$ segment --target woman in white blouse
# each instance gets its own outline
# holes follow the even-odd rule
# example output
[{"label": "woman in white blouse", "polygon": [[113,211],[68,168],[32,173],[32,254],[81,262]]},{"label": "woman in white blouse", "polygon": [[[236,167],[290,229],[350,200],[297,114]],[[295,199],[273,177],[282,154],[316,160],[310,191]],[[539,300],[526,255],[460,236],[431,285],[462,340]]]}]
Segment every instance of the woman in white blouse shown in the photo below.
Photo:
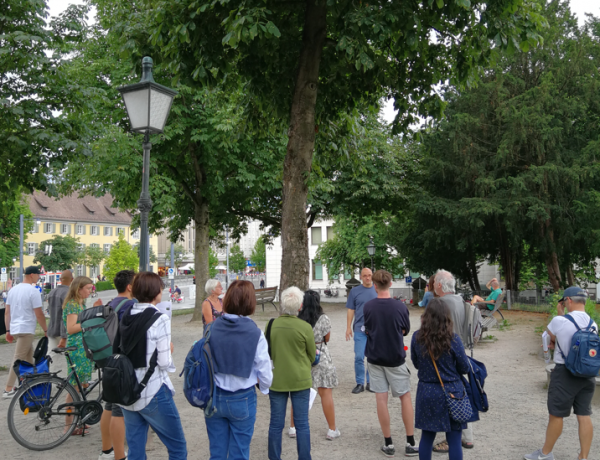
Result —
[{"label": "woman in white blouse", "polygon": [[153,429],[167,448],[170,460],[187,460],[186,442],[177,408],[172,398],[175,391],[167,372],[176,371],[172,358],[171,327],[169,317],[159,312],[154,306],[161,302],[163,285],[159,276],[151,272],[140,272],[133,278],[132,295],[139,301],[122,317],[120,325],[121,345],[128,349],[127,343],[134,340],[144,329],[144,325],[151,318],[156,318],[146,332],[146,340],[140,340],[128,356],[134,366],[138,382],[142,381],[156,355],[156,366],[145,388],[141,393],[141,398],[130,406],[123,406],[123,413],[126,429],[126,438],[129,449],[128,460],[146,460],[145,450],[149,426]]},{"label": "woman in white blouse", "polygon": [[273,377],[267,342],[263,333],[248,316],[254,313],[256,305],[254,286],[248,281],[235,280],[231,285],[224,296],[223,309],[224,314],[207,327],[211,328],[210,342],[215,368],[216,395],[215,400],[216,413],[211,417],[205,419],[210,445],[210,460],[220,459],[241,460],[250,458],[250,445],[254,429],[257,401],[255,384],[263,394],[268,394]]}]

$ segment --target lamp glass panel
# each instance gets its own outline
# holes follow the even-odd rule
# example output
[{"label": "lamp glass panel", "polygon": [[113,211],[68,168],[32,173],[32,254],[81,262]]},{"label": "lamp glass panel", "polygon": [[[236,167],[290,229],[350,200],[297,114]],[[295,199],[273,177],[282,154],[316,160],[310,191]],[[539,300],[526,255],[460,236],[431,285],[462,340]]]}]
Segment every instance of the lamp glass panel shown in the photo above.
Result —
[{"label": "lamp glass panel", "polygon": [[370,243],[367,247],[367,250],[370,256],[373,256],[375,253],[376,248],[375,245],[371,244]]},{"label": "lamp glass panel", "polygon": [[123,97],[131,123],[132,130],[136,130],[146,128],[148,125],[148,114],[149,94],[149,90],[147,87],[142,89],[123,93]]},{"label": "lamp glass panel", "polygon": [[164,93],[152,89],[150,98],[151,102],[150,115],[150,121],[149,126],[154,130],[163,131],[170,109],[172,97]]}]

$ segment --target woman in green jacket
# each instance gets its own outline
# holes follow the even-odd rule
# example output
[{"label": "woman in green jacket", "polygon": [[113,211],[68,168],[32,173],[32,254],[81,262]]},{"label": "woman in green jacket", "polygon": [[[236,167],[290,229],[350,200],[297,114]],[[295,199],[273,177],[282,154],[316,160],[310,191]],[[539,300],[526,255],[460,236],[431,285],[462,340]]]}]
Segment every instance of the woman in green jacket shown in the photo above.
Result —
[{"label": "woman in green jacket", "polygon": [[268,460],[281,460],[282,433],[284,429],[288,394],[291,398],[297,437],[298,460],[311,460],[310,449],[310,432],[308,418],[310,391],[312,384],[311,368],[316,356],[316,347],[311,325],[297,317],[297,312],[301,308],[304,294],[298,287],[291,287],[280,293],[281,315],[271,324],[270,337],[271,357],[273,361],[273,382],[269,393],[271,413],[268,440]]}]

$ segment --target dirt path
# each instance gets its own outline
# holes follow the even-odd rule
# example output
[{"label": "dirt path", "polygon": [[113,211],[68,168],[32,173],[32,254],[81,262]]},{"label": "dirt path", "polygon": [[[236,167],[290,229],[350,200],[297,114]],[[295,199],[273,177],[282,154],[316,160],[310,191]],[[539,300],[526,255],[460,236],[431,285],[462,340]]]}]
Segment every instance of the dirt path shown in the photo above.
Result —
[{"label": "dirt path", "polygon": [[[545,314],[506,312],[506,317],[511,326],[501,331],[495,330],[491,333],[498,338],[498,342],[480,345],[475,351],[475,358],[485,363],[490,374],[485,384],[491,408],[475,426],[475,449],[463,451],[466,460],[480,459],[493,460],[520,459],[522,455],[540,447],[543,441],[547,418],[544,362],[538,357],[540,338],[535,332],[535,328],[546,324]],[[332,320],[333,326],[330,350],[338,372],[340,385],[334,392],[337,422],[342,437],[332,442],[326,440],[327,427],[318,397],[310,414],[312,457],[316,460],[366,459],[379,457],[378,449],[383,440],[377,419],[374,395],[370,393],[350,394],[354,385],[353,356],[353,343],[345,341],[346,313],[343,305],[327,304],[325,310]],[[188,404],[181,393],[182,382],[178,374],[189,347],[201,335],[201,326],[189,324],[191,315],[175,317],[173,321],[173,339],[175,346],[175,361],[179,366],[177,374],[172,374],[172,380],[178,392],[175,397],[181,416],[187,440],[190,459],[208,459],[208,441],[202,413]],[[78,460],[96,460],[100,451],[100,426],[92,427],[90,436],[71,439],[53,451],[41,452],[26,451],[12,439],[6,426],[6,413],[8,401],[0,400],[0,424],[3,434],[0,438],[1,457],[9,459]],[[252,446],[252,459],[266,459],[269,416],[269,398],[259,394],[257,420]],[[564,432],[554,451],[557,459],[576,459],[578,450],[577,425],[574,416],[565,421]],[[403,446],[405,434],[401,420],[399,400],[391,400],[392,432],[396,446]],[[295,442],[283,435],[283,459],[296,459]],[[167,459],[166,451],[159,441],[154,441],[154,450],[148,452],[148,459]],[[12,357],[13,345],[0,345],[0,365],[7,366]],[[254,319],[262,330],[273,313],[271,307],[271,313],[257,313]],[[421,309],[411,309],[412,330],[418,329]],[[599,458],[600,443],[598,434],[592,446],[593,458]],[[409,362],[413,375],[413,401],[417,383],[416,372]],[[600,411],[600,391],[593,402],[596,412]],[[0,372],[0,383],[4,385],[7,372]],[[53,369],[65,367],[63,361],[53,364]],[[600,429],[600,417],[595,415],[596,426]],[[448,458],[437,454],[436,458]]]}]

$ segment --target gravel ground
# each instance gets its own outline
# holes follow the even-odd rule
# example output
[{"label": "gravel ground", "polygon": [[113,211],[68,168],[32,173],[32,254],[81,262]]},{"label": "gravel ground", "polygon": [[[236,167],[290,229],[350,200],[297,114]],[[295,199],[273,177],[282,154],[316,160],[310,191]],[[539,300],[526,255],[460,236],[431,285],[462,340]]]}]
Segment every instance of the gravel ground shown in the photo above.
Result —
[{"label": "gravel ground", "polygon": [[[475,351],[475,358],[485,363],[489,373],[486,388],[491,408],[475,426],[475,449],[463,451],[466,460],[478,459],[495,460],[517,459],[541,446],[543,442],[547,418],[544,362],[539,357],[540,336],[535,333],[535,328],[546,324],[546,315],[531,313],[507,312],[505,315],[511,325],[501,331],[491,331],[498,340],[494,343],[480,344]],[[350,394],[354,386],[353,355],[353,343],[345,341],[346,312],[342,304],[327,304],[324,308],[332,320],[333,326],[330,348],[341,384],[334,392],[337,424],[343,436],[332,442],[326,440],[327,427],[319,399],[315,403],[310,413],[312,456],[317,460],[365,459],[379,457],[378,450],[383,441],[376,413],[375,397],[372,393]],[[201,336],[201,325],[189,323],[191,315],[173,317],[174,358],[179,368],[171,377],[177,390],[176,399],[187,440],[190,459],[209,459],[208,442],[202,413],[188,404],[181,392],[182,380],[178,375],[185,356],[191,344]],[[8,401],[0,399],[0,426],[4,427],[0,443],[3,458],[16,459],[42,459],[46,460],[97,459],[101,444],[99,425],[92,427],[90,435],[83,438],[72,438],[57,448],[46,452],[28,451],[16,443],[9,434],[5,421]],[[257,420],[252,445],[251,459],[266,459],[269,416],[269,398],[259,393]],[[576,459],[578,451],[577,423],[573,416],[565,420],[564,432],[554,451],[557,459]],[[405,433],[401,419],[399,399],[389,401],[393,435],[396,446],[403,446]],[[149,459],[168,459],[167,453],[160,441],[155,439],[148,454]],[[295,441],[283,435],[283,459],[296,459]],[[7,366],[13,355],[13,345],[0,345],[0,365]],[[267,305],[265,313],[257,313],[254,318],[260,328],[264,329],[268,319],[275,315],[272,307]],[[410,308],[412,329],[418,329],[421,310]],[[600,459],[598,435],[592,446],[592,458]],[[600,391],[594,398],[594,410],[600,410]],[[53,365],[53,370],[66,367],[60,357]],[[416,392],[416,371],[409,362],[413,375],[413,388]],[[4,383],[8,373],[0,371],[0,380]],[[436,454],[433,458],[448,458]],[[598,416],[594,415],[595,422],[600,421]]]}]

